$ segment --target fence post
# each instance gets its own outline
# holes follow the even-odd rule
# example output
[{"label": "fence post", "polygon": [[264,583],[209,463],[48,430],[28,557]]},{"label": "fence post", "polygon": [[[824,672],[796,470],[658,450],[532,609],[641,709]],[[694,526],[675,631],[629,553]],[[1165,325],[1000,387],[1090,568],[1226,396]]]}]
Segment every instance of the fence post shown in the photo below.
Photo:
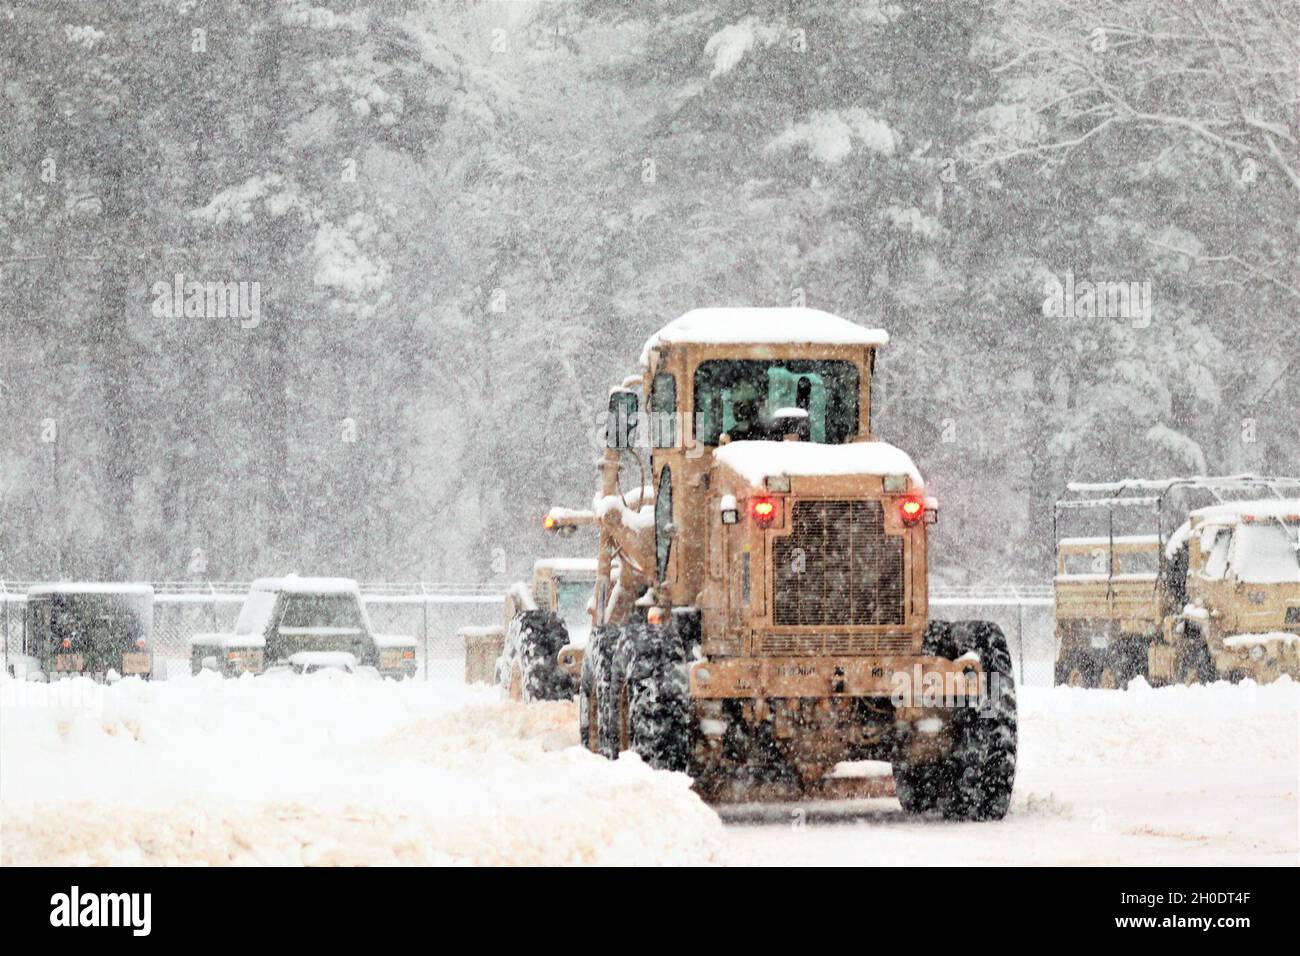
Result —
[{"label": "fence post", "polygon": [[427,683],[429,679],[429,644],[428,621],[428,596],[424,583],[421,581],[420,586],[422,598],[422,630],[424,650],[424,679]]},{"label": "fence post", "polygon": [[7,669],[8,663],[9,629],[9,602],[7,596],[7,589],[3,582],[0,582],[0,602],[3,606],[3,645],[4,665]]},{"label": "fence post", "polygon": [[1021,687],[1025,684],[1024,661],[1024,601],[1021,599],[1017,601],[1018,623],[1018,645],[1019,661],[1020,681]]}]

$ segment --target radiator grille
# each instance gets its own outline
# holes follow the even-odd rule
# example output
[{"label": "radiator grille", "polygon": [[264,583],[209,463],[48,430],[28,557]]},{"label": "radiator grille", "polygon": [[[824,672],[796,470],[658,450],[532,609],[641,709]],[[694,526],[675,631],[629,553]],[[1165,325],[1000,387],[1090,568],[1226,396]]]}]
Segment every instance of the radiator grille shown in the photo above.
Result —
[{"label": "radiator grille", "polygon": [[883,509],[880,501],[800,501],[794,505],[791,517],[792,534],[775,540],[773,554],[773,619],[777,626],[900,625],[904,623],[903,538],[885,535]]}]

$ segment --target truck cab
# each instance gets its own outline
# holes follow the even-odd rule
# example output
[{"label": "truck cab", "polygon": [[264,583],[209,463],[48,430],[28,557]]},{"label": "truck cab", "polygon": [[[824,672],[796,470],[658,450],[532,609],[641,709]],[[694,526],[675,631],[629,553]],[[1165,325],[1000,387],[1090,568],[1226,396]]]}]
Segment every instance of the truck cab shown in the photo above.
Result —
[{"label": "truck cab", "polygon": [[28,590],[25,613],[23,661],[28,679],[47,680],[77,676],[101,680],[128,676],[151,677],[154,669],[153,624],[154,590],[148,584],[79,583],[37,585]]},{"label": "truck cab", "polygon": [[[1194,511],[1171,540],[1171,551],[1186,548],[1186,604],[1169,617],[1161,645],[1153,650],[1152,663],[1159,678],[1166,680],[1203,679],[1240,680],[1249,677],[1263,684],[1285,673],[1300,681],[1300,499],[1271,499],[1225,503]],[[1198,659],[1204,673],[1197,674],[1177,662]]]}]

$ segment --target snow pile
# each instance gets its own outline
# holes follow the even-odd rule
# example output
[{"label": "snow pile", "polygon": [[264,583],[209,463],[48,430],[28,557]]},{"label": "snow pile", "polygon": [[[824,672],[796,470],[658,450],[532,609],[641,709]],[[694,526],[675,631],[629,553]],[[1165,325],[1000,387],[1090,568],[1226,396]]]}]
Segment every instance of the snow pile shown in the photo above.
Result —
[{"label": "snow pile", "polygon": [[0,679],[0,748],[4,769],[0,784],[3,862],[9,864],[618,864],[703,863],[716,859],[721,824],[691,791],[686,776],[654,772],[631,756],[612,763],[576,747],[576,717],[572,703],[522,705],[500,701],[494,691],[450,683],[380,682],[329,671],[295,679],[244,678],[227,682],[206,674],[192,680],[146,683],[131,678],[108,688],[79,679],[44,686]]},{"label": "snow pile", "polygon": [[691,310],[662,328],[647,340],[641,354],[641,365],[648,364],[650,351],[664,344],[817,344],[856,346],[885,346],[888,342],[888,333],[881,329],[868,329],[821,310],[796,307],[733,307],[729,308],[706,308]]},{"label": "snow pile", "polygon": [[1300,685],[1285,676],[1269,684],[1215,682],[1211,685],[1175,686],[1153,689],[1139,678],[1127,691],[1102,691],[1065,687],[1020,689],[1021,766],[1030,769],[1090,765],[1168,767],[1252,765],[1260,769],[1280,764],[1291,767],[1293,776],[1299,758]]},{"label": "snow pile", "polygon": [[720,447],[715,452],[715,461],[728,467],[756,486],[770,476],[819,476],[858,475],[881,476],[903,474],[910,476],[913,491],[924,487],[921,474],[907,453],[886,442],[876,441],[833,445],[803,442],[736,441]]}]

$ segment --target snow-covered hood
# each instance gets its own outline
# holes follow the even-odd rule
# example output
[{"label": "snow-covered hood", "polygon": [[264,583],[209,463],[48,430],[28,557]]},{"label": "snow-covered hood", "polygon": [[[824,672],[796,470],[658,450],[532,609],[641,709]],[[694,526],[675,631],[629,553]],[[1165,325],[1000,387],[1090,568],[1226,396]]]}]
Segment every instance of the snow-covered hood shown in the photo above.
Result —
[{"label": "snow-covered hood", "polygon": [[371,635],[377,649],[412,648],[417,647],[417,640],[413,637],[405,635],[376,634]]},{"label": "snow-covered hood", "polygon": [[921,474],[908,454],[895,446],[882,441],[860,442],[836,445],[797,441],[735,441],[717,448],[714,453],[715,462],[729,468],[753,485],[761,485],[769,476],[810,477],[847,476],[857,475],[882,477],[895,474],[907,474],[911,480],[912,490],[921,490],[924,486]]}]

